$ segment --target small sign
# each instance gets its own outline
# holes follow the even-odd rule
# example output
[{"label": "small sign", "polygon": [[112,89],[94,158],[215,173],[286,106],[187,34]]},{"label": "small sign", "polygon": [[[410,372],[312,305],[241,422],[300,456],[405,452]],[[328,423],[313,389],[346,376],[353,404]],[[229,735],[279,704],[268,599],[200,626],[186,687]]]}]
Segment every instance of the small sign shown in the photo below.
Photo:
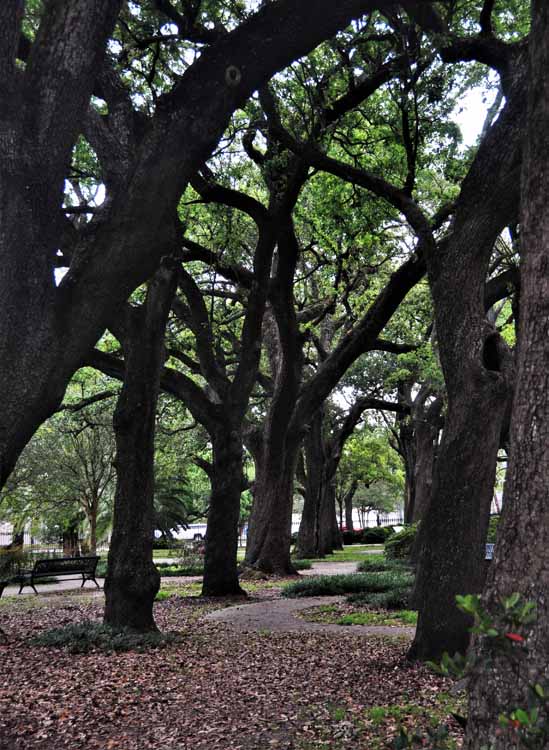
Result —
[{"label": "small sign", "polygon": [[485,546],[485,560],[492,560],[493,558],[494,543],[487,543]]}]

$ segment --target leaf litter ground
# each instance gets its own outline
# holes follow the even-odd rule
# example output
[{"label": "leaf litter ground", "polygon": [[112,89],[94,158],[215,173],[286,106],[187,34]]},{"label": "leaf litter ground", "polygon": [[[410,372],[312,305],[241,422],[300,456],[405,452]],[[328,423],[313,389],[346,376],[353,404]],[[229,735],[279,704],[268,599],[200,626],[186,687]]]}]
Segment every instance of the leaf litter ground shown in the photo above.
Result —
[{"label": "leaf litter ground", "polygon": [[[32,646],[29,639],[47,630],[79,622],[102,620],[103,595],[64,592],[47,596],[13,598],[0,601],[0,624],[10,638],[7,644],[0,646],[0,750],[187,750],[267,750],[274,747],[283,750],[375,750],[387,747],[400,722],[414,727],[447,718],[457,700],[448,696],[449,683],[420,666],[405,661],[406,639],[356,636],[346,627],[339,633],[304,633],[236,632],[202,619],[205,614],[230,603],[176,595],[155,604],[155,617],[161,630],[178,632],[178,641],[163,649],[146,652],[70,654],[67,650]],[[253,601],[277,598],[281,589],[268,583],[247,584]],[[178,588],[179,593],[195,592],[190,586]]]}]

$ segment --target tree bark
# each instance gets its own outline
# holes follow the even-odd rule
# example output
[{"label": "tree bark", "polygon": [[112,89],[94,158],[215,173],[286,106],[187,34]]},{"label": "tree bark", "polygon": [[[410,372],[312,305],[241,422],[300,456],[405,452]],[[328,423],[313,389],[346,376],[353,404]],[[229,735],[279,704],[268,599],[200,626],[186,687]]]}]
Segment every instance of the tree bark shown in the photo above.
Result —
[{"label": "tree bark", "polygon": [[466,750],[480,750],[483,746],[496,750],[507,750],[514,742],[513,737],[499,726],[498,715],[519,707],[528,708],[528,684],[543,683],[549,678],[549,599],[549,507],[547,501],[547,484],[549,473],[549,393],[547,320],[549,316],[549,274],[548,270],[549,212],[547,201],[549,178],[547,163],[549,150],[549,8],[542,0],[532,2],[532,27],[529,39],[530,63],[528,116],[522,177],[521,267],[521,297],[516,392],[512,412],[510,459],[505,490],[502,517],[494,559],[488,578],[485,605],[495,612],[501,599],[516,591],[536,604],[536,619],[527,632],[527,653],[520,665],[521,682],[502,656],[492,659],[489,669],[477,669],[470,690],[469,716],[465,744]]},{"label": "tree bark", "polygon": [[344,502],[345,509],[346,527],[347,531],[353,531],[354,528],[353,523],[353,500],[355,495],[358,488],[358,480],[353,480],[351,487],[347,491],[344,496],[343,502]]},{"label": "tree bark", "polygon": [[78,521],[73,521],[63,532],[62,537],[63,555],[67,557],[75,557],[80,555],[80,550],[78,528]]},{"label": "tree bark", "polygon": [[238,428],[232,429],[230,420],[226,426],[219,428],[212,438],[213,458],[213,469],[211,477],[211,491],[205,547],[205,557],[202,596],[246,595],[239,585],[237,565],[238,527],[243,466],[242,453],[242,434]]},{"label": "tree bark", "polygon": [[413,471],[414,477],[414,504],[411,522],[416,523],[422,520],[426,515],[431,501],[433,480],[440,428],[440,413],[442,406],[442,397],[437,397],[433,403],[423,407],[420,414],[414,414],[415,448],[415,463]]},{"label": "tree bark", "polygon": [[[323,410],[321,409],[315,415],[303,440],[306,462],[306,490],[300,526],[297,539],[296,556],[301,559],[322,557],[325,553],[326,542],[322,527],[324,520],[323,507],[325,503],[324,473],[325,459],[322,430],[323,426]],[[331,542],[331,515],[330,518],[329,516]]]},{"label": "tree bark", "polygon": [[128,331],[122,342],[125,353],[125,378],[114,415],[117,452],[116,458],[117,482],[114,505],[113,526],[105,587],[105,622],[114,627],[126,627],[138,631],[153,631],[157,630],[153,615],[153,604],[160,585],[160,576],[153,562],[154,514],[154,445],[156,410],[162,367],[165,360],[164,337],[166,324],[176,285],[176,273],[162,265],[150,285],[143,308],[128,318]]},{"label": "tree bark", "polygon": [[458,610],[455,603],[455,595],[481,592],[484,582],[484,546],[490,509],[501,430],[507,403],[511,395],[512,365],[506,346],[497,333],[485,320],[484,293],[490,257],[496,238],[517,211],[523,100],[520,82],[510,93],[506,106],[482,144],[462,188],[451,233],[437,252],[428,258],[428,269],[434,304],[439,352],[447,389],[448,411],[436,466],[431,504],[420,530],[420,553],[415,595],[419,609],[418,628],[408,657],[415,659],[437,659],[445,652],[465,651],[469,641],[469,618]]}]

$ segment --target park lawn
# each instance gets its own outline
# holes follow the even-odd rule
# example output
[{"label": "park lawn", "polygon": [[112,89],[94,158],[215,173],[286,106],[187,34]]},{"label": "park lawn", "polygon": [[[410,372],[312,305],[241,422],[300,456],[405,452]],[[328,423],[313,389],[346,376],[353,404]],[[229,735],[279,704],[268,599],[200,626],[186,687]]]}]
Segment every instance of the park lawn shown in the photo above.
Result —
[{"label": "park lawn", "polygon": [[[400,721],[409,726],[428,726],[435,716],[444,720],[455,705],[441,707],[438,696],[448,694],[448,681],[405,659],[407,642],[404,638],[354,637],[352,628],[342,628],[341,635],[315,632],[305,633],[239,632],[203,619],[203,614],[228,604],[241,604],[243,600],[215,601],[196,597],[199,584],[170,584],[162,587],[173,595],[155,605],[155,616],[161,631],[176,633],[175,640],[160,648],[144,652],[73,654],[64,649],[31,645],[30,639],[52,628],[102,619],[103,593],[83,594],[79,591],[1,600],[0,623],[9,636],[9,645],[0,645],[0,747],[15,750],[153,750],[263,750],[268,747],[283,750],[371,750],[385,747]],[[243,583],[254,599],[279,597],[279,583],[255,581]]]},{"label": "park lawn", "polygon": [[379,552],[383,550],[383,545],[357,545],[359,544],[346,546],[343,550],[337,550],[333,553],[322,558],[311,558],[309,562],[359,562],[365,559],[366,556],[375,554],[377,559],[379,556]]}]

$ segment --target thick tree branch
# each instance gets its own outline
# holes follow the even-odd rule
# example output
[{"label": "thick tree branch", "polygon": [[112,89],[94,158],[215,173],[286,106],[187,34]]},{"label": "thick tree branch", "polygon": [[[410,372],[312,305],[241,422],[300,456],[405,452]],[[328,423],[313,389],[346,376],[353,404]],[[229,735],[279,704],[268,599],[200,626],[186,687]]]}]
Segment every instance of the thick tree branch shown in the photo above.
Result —
[{"label": "thick tree branch", "polygon": [[19,42],[21,22],[23,17],[24,5],[23,0],[5,0],[0,5],[0,88],[10,84],[12,78],[15,72],[15,63]]},{"label": "thick tree branch", "polygon": [[196,349],[203,374],[210,385],[218,394],[222,398],[229,384],[226,376],[216,358],[215,354],[214,337],[209,317],[202,294],[195,281],[182,267],[179,273],[179,285],[188,300],[188,308],[183,309],[179,300],[175,299],[172,306],[174,313],[184,321],[192,329],[196,342]]},{"label": "thick tree branch", "polygon": [[31,48],[24,74],[28,101],[32,102],[33,116],[29,118],[27,134],[41,151],[41,160],[56,174],[65,167],[69,151],[76,138],[93,89],[97,69],[101,67],[107,38],[113,28],[122,0],[68,0],[62,3],[49,0],[45,4],[39,29]]},{"label": "thick tree branch", "polygon": [[420,257],[414,256],[393,273],[389,281],[359,323],[353,327],[327,359],[322,363],[314,377],[303,387],[291,423],[291,429],[299,433],[336,385],[349,367],[360,355],[374,348],[379,335],[407,294],[425,274],[425,261]]}]

